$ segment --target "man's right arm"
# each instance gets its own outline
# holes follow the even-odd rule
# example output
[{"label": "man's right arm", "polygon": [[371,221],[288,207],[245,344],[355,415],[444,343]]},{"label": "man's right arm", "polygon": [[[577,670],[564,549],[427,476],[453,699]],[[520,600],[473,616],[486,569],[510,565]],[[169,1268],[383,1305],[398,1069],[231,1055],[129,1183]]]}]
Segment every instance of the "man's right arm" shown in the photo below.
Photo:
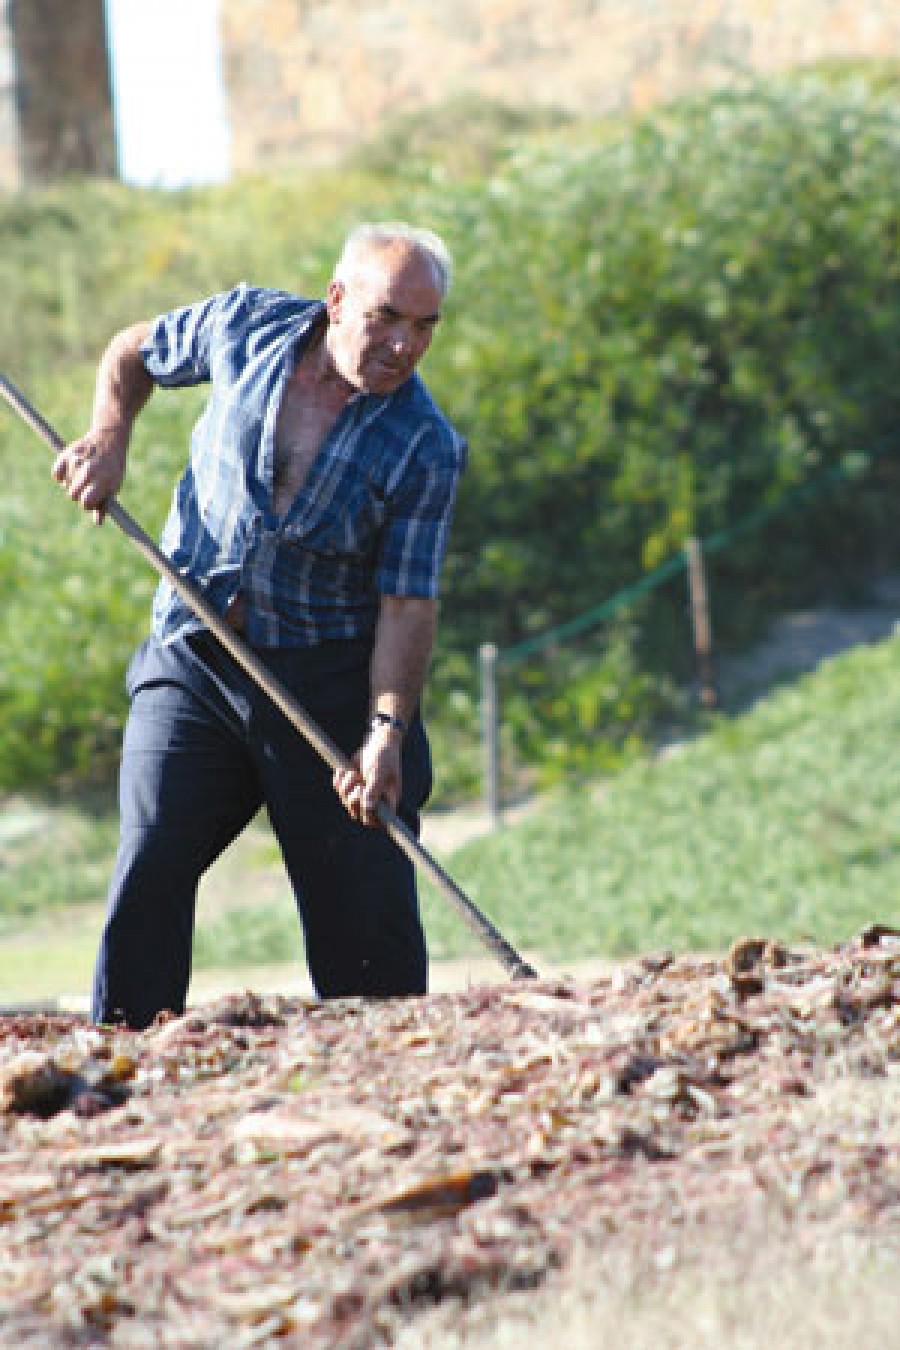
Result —
[{"label": "man's right arm", "polygon": [[144,364],[140,349],[151,330],[150,322],[139,322],[121,331],[111,340],[102,357],[98,368],[91,428],[84,436],[67,446],[58,456],[53,465],[53,477],[64,486],[71,499],[93,514],[97,523],[102,522],[105,503],[118,492],[124,479],[128,446],[134,422],[153,391],[154,383]]}]

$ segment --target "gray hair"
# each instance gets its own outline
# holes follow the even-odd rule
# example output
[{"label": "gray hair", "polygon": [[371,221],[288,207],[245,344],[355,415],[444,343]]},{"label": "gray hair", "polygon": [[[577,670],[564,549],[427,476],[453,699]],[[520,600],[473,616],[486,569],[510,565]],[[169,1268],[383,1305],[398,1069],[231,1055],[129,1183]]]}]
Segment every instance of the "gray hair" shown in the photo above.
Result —
[{"label": "gray hair", "polygon": [[448,248],[437,234],[427,229],[412,226],[403,222],[370,222],[361,224],[354,228],[347,238],[334,272],[334,280],[343,281],[367,253],[387,246],[397,240],[405,241],[425,255],[433,266],[442,297],[447,295],[452,279],[452,260]]}]

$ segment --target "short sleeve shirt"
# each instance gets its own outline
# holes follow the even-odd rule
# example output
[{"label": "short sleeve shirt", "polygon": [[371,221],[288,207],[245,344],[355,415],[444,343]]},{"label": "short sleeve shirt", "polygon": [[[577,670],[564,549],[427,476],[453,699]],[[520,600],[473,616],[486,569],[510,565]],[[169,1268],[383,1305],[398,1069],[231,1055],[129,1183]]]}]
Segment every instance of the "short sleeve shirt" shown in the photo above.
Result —
[{"label": "short sleeve shirt", "polygon": [[[244,597],[247,639],[255,646],[312,646],[328,640],[372,637],[382,595],[436,597],[459,479],[466,462],[466,443],[437,407],[417,373],[390,396],[357,393],[346,404],[285,515],[277,516],[273,502],[276,422],[283,392],[300,354],[325,316],[324,304],[278,291],[242,286],[156,318],[141,351],[145,366],[156,384],[172,388],[209,382],[212,390],[193,432],[189,462],[176,488],[160,545],[179,569],[193,579],[222,614],[239,590]],[[154,631],[163,642],[200,627],[199,623],[168,582],[162,581],[154,601]]]}]

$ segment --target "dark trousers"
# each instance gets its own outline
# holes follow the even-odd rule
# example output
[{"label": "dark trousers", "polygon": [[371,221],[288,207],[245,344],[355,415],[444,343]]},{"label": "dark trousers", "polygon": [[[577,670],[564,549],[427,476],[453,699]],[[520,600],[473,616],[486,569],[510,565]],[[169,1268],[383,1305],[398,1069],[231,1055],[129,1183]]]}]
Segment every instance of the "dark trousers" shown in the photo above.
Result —
[{"label": "dark trousers", "polygon": [[[197,889],[201,876],[265,804],[294,890],[314,986],[320,997],[413,995],[426,989],[426,955],[412,865],[383,831],[362,826],[348,816],[331,786],[331,771],[265,695],[210,635],[200,634],[163,646],[151,638],[137,651],[127,674],[131,708],[125,734],[120,777],[120,841],[94,977],[92,1016],[97,1023],[123,1020],[135,1029],[148,1025],[160,1010],[183,1011],[189,982]],[[269,649],[259,655],[344,753],[353,754],[364,738],[369,709],[368,646],[357,642],[335,642],[311,650]],[[404,743],[402,818],[414,831],[431,786],[430,754],[423,726],[417,717]]]}]

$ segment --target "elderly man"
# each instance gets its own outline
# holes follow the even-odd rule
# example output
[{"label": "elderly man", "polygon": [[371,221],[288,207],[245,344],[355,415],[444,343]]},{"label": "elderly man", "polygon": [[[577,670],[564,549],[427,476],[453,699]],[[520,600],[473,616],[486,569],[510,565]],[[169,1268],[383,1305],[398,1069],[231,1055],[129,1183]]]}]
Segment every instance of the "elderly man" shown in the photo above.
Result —
[{"label": "elderly man", "polygon": [[152,634],[130,662],[127,685],[131,702],[120,771],[120,841],[95,973],[92,1004],[93,1019],[146,1027],[162,1009],[182,1011],[188,989],[197,887],[204,872],[265,804],[296,896],[313,984],[320,996],[413,994],[426,989],[426,954],[412,867],[377,824],[376,805],[383,799],[415,830],[431,784],[430,754],[418,707],[436,632],[438,579],[466,445],[432,400],[415,369],[431,342],[450,280],[450,257],[436,235],[401,224],[364,225],[349,235],[323,302],[246,285],[128,328],[114,337],[100,361],[91,430],[57,456],[53,474],[72,498],[97,518],[122,484],[132,426],[156,386],[212,385],[209,400],[193,432],[189,462],[175,492],[161,544],[350,758],[353,768],[333,775],[163,581],[155,597]]}]

